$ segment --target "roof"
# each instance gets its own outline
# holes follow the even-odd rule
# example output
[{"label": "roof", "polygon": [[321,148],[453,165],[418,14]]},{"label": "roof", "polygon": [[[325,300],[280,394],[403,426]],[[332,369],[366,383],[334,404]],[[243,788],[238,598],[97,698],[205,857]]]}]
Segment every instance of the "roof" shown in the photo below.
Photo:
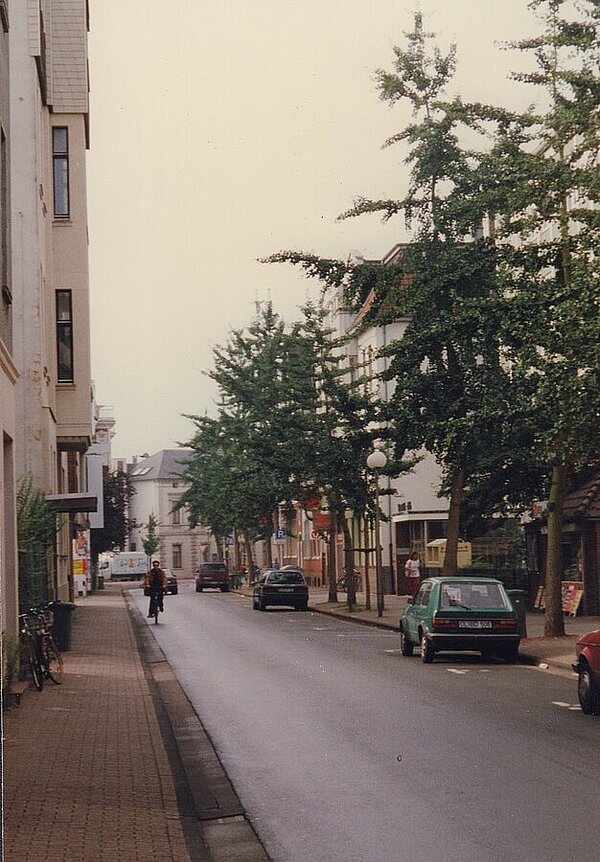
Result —
[{"label": "roof", "polygon": [[585,477],[578,482],[576,486],[565,495],[564,502],[564,518],[570,520],[583,518],[592,519],[600,519],[600,466],[597,466],[587,473]]},{"label": "roof", "polygon": [[129,465],[129,475],[133,481],[150,480],[172,480],[180,478],[194,450],[183,448],[161,450],[151,456],[139,460],[135,463]]}]

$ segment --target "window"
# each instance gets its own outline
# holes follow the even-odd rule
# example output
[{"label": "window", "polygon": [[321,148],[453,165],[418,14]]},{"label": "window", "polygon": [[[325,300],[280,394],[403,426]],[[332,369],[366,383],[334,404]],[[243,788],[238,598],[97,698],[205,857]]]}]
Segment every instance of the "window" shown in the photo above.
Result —
[{"label": "window", "polygon": [[172,568],[177,569],[182,568],[182,548],[181,544],[173,544],[172,549]]},{"label": "window", "polygon": [[177,526],[181,524],[181,509],[177,508],[172,510],[172,525]]},{"label": "window", "polygon": [[56,294],[57,353],[58,373],[58,383],[74,382],[73,351],[72,293],[70,290],[58,290]]},{"label": "window", "polygon": [[68,141],[68,129],[64,127],[53,127],[52,132],[53,160],[54,194],[54,218],[59,219],[68,219],[70,215],[69,188],[69,164]]}]

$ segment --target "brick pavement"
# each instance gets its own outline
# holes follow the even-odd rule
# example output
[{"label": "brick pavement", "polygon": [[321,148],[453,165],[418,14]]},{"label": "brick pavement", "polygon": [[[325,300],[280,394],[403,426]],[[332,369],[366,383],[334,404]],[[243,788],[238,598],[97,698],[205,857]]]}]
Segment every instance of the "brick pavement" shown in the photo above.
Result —
[{"label": "brick pavement", "polygon": [[107,590],[80,601],[74,614],[72,651],[65,653],[65,678],[61,687],[48,683],[42,692],[29,691],[21,706],[4,713],[4,862],[142,862],[190,862],[175,787],[154,706],[123,597]]}]

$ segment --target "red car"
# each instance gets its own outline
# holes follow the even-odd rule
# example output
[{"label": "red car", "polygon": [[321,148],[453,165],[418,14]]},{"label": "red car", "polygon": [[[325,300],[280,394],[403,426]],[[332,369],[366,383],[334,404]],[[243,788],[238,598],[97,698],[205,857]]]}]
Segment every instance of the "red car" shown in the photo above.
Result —
[{"label": "red car", "polygon": [[600,714],[600,628],[582,636],[576,643],[576,653],[577,661],[572,664],[572,668],[579,675],[578,686],[578,692],[579,700],[583,713],[595,715]]}]

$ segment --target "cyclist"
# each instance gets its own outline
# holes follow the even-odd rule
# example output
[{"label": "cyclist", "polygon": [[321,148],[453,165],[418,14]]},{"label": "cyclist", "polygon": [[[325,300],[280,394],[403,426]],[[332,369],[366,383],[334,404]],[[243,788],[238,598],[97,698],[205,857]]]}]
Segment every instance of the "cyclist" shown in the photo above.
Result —
[{"label": "cyclist", "polygon": [[160,567],[159,561],[153,560],[151,570],[145,575],[144,588],[145,594],[150,596],[150,602],[149,606],[148,617],[153,617],[153,605],[154,601],[158,601],[158,606],[161,613],[164,609],[163,604],[163,597],[167,590],[168,584],[166,576],[164,572]]}]

